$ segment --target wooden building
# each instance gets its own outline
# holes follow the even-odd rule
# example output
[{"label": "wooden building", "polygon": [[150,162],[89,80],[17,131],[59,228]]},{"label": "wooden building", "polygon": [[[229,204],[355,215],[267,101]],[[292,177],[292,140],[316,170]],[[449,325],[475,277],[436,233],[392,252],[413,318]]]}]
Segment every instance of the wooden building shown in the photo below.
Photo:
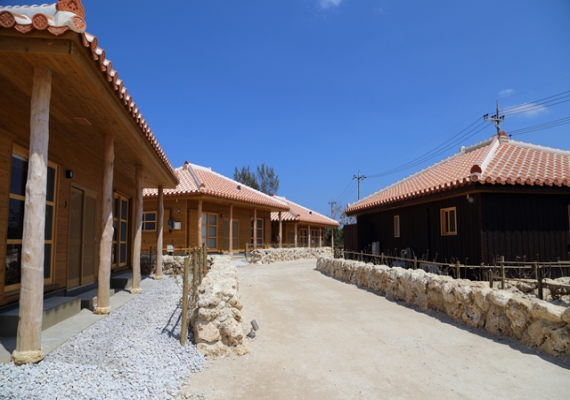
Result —
[{"label": "wooden building", "polygon": [[336,220],[332,219],[289,200],[284,197],[274,196],[273,197],[288,205],[290,211],[280,214],[276,212],[271,214],[272,226],[272,242],[282,244],[284,244],[289,247],[320,247],[324,246],[325,238],[325,229],[331,229],[338,228],[339,224]]},{"label": "wooden building", "polygon": [[105,314],[110,311],[109,298],[110,273],[133,269],[133,293],[140,292],[140,254],[143,187],[177,187],[177,176],[148,125],[95,37],[87,33],[83,6],[79,0],[61,0],[52,5],[0,7],[0,305],[19,304],[18,344],[12,358],[18,363],[39,361],[43,356],[41,348],[42,305],[44,293],[57,293],[64,297],[67,290],[98,282],[98,304],[94,312]]},{"label": "wooden building", "polygon": [[[409,248],[419,258],[444,262],[458,261],[467,265],[493,264],[500,255],[511,261],[546,261],[569,260],[570,250],[570,152],[512,140],[503,131],[497,136],[469,147],[442,161],[349,205],[346,214],[357,218],[357,232],[352,231],[358,244],[357,251],[371,251],[373,247],[379,251],[399,256],[402,250]],[[346,243],[354,243],[351,237]]]},{"label": "wooden building", "polygon": [[[175,170],[180,182],[176,189],[164,189],[164,220],[163,224],[164,234],[163,251],[185,252],[190,247],[205,243],[209,252],[220,253],[242,252],[246,249],[269,246],[271,239],[271,212],[285,212],[289,210],[288,205],[274,198],[213,171],[209,168],[185,162],[183,166]],[[156,189],[144,189],[143,248],[147,249],[156,244],[158,193]]]}]

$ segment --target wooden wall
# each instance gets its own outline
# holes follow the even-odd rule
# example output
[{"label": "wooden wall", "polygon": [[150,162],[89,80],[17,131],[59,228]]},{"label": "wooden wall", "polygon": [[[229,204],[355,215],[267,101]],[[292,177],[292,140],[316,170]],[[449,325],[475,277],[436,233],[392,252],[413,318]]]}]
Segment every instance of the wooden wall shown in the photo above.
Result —
[{"label": "wooden wall", "polygon": [[[165,197],[164,203],[165,215],[163,240],[164,250],[169,245],[173,245],[177,248],[185,248],[198,244],[198,200],[194,198],[180,198]],[[229,220],[230,210],[230,204],[217,201],[210,201],[203,199],[202,212],[216,214],[218,218],[217,229],[218,233],[217,248],[208,250],[214,252],[223,252],[223,220]],[[233,212],[233,219],[239,221],[239,232],[238,251],[245,251],[246,243],[250,243],[251,231],[251,219],[253,215],[253,207],[249,207],[234,205]],[[271,235],[270,211],[257,209],[257,217],[264,220],[264,243],[270,243]],[[143,232],[143,249],[147,249],[151,246],[156,249],[156,232]],[[144,199],[144,211],[157,211],[157,200],[153,198]],[[181,230],[169,230],[167,223],[169,218],[181,223]]]},{"label": "wooden wall", "polygon": [[[379,241],[383,253],[399,256],[402,249],[410,248],[418,258],[454,263],[457,258],[463,263],[479,265],[481,256],[480,239],[480,224],[479,215],[480,195],[472,195],[474,199],[473,203],[468,203],[465,194],[457,197],[433,201],[428,203],[396,208],[357,217],[358,251],[370,251],[371,242]],[[440,209],[456,206],[457,224],[457,235],[442,235],[440,224]],[[400,237],[394,237],[394,215],[399,215],[400,223]]]},{"label": "wooden wall", "polygon": [[343,225],[343,229],[344,249],[347,251],[358,251],[358,224],[353,224],[351,225]]},{"label": "wooden wall", "polygon": [[481,237],[483,262],[492,263],[495,257],[504,256],[506,260],[549,261],[568,260],[570,249],[569,216],[570,194],[550,195],[498,193],[482,193],[482,228]]}]

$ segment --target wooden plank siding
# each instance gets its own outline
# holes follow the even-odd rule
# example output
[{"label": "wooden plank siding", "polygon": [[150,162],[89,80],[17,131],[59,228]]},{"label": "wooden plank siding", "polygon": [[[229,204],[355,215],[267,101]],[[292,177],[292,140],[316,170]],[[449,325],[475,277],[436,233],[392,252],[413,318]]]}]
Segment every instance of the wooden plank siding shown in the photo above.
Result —
[{"label": "wooden plank siding", "polygon": [[[378,212],[357,216],[358,251],[370,251],[372,242],[380,242],[380,251],[392,255],[400,255],[401,250],[410,248],[418,258],[448,262],[453,262],[458,258],[463,264],[467,258],[469,264],[480,262],[481,251],[479,238],[481,229],[478,214],[480,199],[479,195],[473,193],[474,200],[471,204],[464,195],[425,203],[390,209]],[[442,235],[440,220],[440,209],[456,207],[457,235]],[[399,216],[400,230],[400,237],[394,237],[394,218],[397,214]]]},{"label": "wooden plank siding", "polygon": [[570,195],[566,194],[543,196],[536,194],[482,193],[482,230],[481,234],[482,250],[482,258],[484,263],[493,263],[494,258],[504,256],[506,260],[547,261],[568,260],[570,240],[568,210],[570,202]]},{"label": "wooden plank siding", "polygon": [[[198,244],[198,202],[196,198],[180,197],[176,198],[170,197],[165,197],[164,202],[165,215],[163,240],[164,250],[168,245],[172,245],[176,248],[186,248]],[[223,229],[224,220],[229,220],[230,210],[230,203],[226,203],[213,199],[203,198],[202,212],[217,215],[217,246],[208,251],[219,253],[224,252]],[[251,220],[253,216],[253,206],[250,208],[234,204],[233,213],[233,221],[239,221],[238,242],[238,251],[243,252],[251,239]],[[263,219],[264,231],[263,243],[270,243],[271,229],[270,210],[257,209],[257,217]],[[156,250],[156,231],[143,231],[142,242],[143,249],[147,249],[152,246]],[[144,212],[152,212],[157,210],[157,200],[153,198],[144,198]],[[181,229],[168,229],[168,218],[181,223]]]}]

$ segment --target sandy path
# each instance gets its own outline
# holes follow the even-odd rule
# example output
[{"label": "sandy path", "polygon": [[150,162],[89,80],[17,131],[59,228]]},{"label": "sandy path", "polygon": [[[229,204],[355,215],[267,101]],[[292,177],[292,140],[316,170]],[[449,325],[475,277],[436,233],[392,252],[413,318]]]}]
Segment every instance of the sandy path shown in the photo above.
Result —
[{"label": "sandy path", "polygon": [[474,331],[454,324],[447,318],[435,313],[425,314],[351,285],[337,281],[316,271],[314,259],[265,265],[251,265],[238,268],[245,321],[256,319],[260,327],[256,338],[249,341],[253,353],[243,357],[207,361],[207,371],[190,376],[188,387],[179,394],[180,398],[217,400],[240,399],[514,399],[570,399],[570,364],[525,347],[510,339],[493,337],[482,331]]}]

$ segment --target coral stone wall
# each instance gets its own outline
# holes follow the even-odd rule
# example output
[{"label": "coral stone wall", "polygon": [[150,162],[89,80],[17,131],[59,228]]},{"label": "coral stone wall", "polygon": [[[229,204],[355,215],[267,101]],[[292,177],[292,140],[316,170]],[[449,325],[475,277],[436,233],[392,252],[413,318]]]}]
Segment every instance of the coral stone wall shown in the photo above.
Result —
[{"label": "coral stone wall", "polygon": [[231,263],[231,256],[215,256],[211,269],[203,279],[198,289],[197,305],[191,317],[191,323],[198,350],[206,356],[221,357],[232,354],[241,355],[248,353],[249,349],[248,345],[243,343],[244,336],[244,330],[242,326],[242,304],[240,300],[238,276],[236,267]]},{"label": "coral stone wall", "polygon": [[392,268],[386,266],[341,259],[319,258],[317,262],[317,269],[323,273],[340,280],[358,285],[396,300],[403,301],[424,311],[430,309],[447,314],[452,319],[463,323],[471,327],[484,329],[495,335],[510,336],[520,340],[522,344],[539,348],[550,355],[570,357],[570,308],[538,299],[533,295],[527,295],[514,288],[508,290],[490,289],[488,282],[478,282],[467,280],[457,280],[447,276],[436,275],[420,270],[403,269],[398,267]]},{"label": "coral stone wall", "polygon": [[288,261],[302,259],[315,259],[322,257],[332,258],[333,255],[331,247],[324,247],[302,248],[296,247],[298,248],[276,248],[253,250],[251,253],[252,263],[259,264],[269,264],[275,262]]}]

